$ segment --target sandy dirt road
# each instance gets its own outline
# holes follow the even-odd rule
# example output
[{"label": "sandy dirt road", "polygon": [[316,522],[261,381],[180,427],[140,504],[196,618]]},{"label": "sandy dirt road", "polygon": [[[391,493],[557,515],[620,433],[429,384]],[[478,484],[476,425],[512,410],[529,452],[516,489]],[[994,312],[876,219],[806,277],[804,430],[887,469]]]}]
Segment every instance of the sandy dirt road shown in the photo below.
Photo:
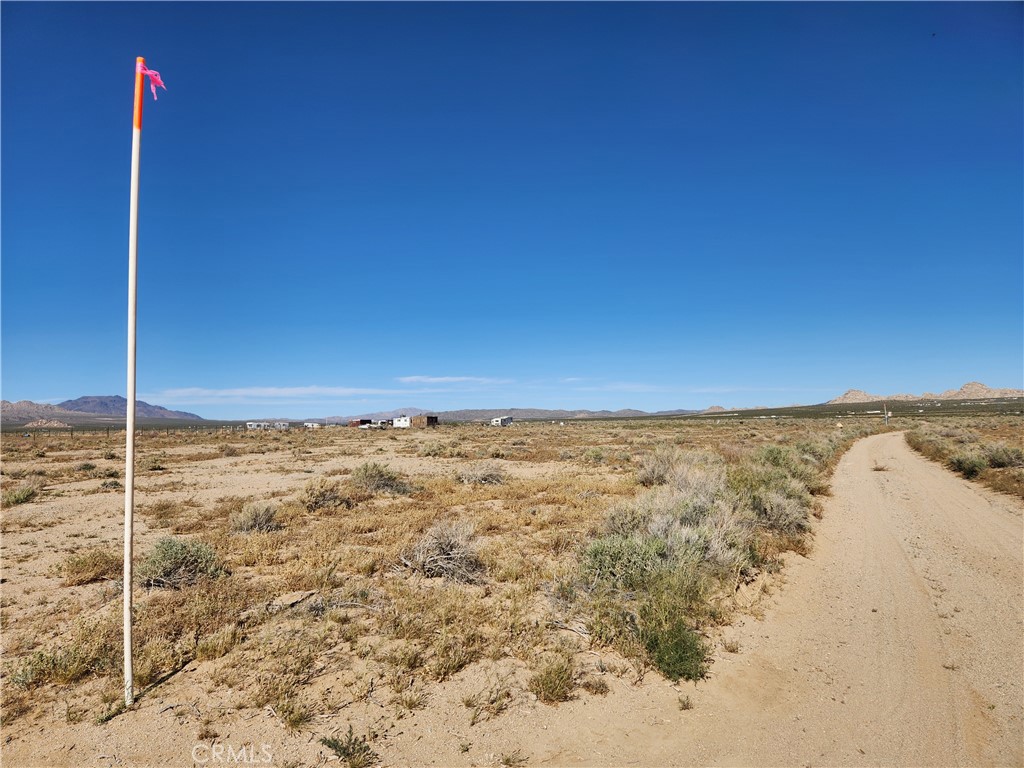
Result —
[{"label": "sandy dirt road", "polygon": [[841,459],[811,557],[789,563],[786,585],[777,593],[764,621],[748,619],[734,632],[742,647],[739,654],[727,654],[714,665],[712,680],[695,688],[695,708],[677,718],[657,719],[655,708],[638,707],[635,718],[589,734],[589,750],[604,747],[599,761],[565,743],[550,756],[550,763],[658,765],[895,765],[912,766],[1021,765],[1024,736],[1024,582],[1021,504],[959,478],[912,452],[898,432],[862,439]]}]

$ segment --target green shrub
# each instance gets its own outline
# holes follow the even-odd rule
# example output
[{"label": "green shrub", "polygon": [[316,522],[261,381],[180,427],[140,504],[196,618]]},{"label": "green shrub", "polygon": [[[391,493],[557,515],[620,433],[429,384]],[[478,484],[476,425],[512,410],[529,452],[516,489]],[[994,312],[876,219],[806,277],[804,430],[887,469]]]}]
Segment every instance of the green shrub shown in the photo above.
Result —
[{"label": "green shrub", "polygon": [[33,483],[23,483],[16,487],[4,492],[2,496],[2,504],[5,508],[29,502],[37,496],[39,490],[37,485]]},{"label": "green shrub", "polygon": [[675,682],[681,679],[694,681],[703,679],[708,675],[710,647],[689,625],[686,619],[679,615],[653,618],[642,614],[641,639],[655,667],[667,678]]},{"label": "green shrub", "polygon": [[202,542],[172,537],[165,537],[157,541],[148,557],[141,564],[138,571],[141,582],[146,586],[164,587],[178,589],[186,585],[191,585],[204,578],[215,578],[226,575],[226,570],[219,561],[213,549],[207,544]]},{"label": "green shrub", "polygon": [[379,760],[378,756],[368,744],[366,736],[354,737],[353,726],[349,725],[347,735],[342,739],[334,737],[321,737],[320,743],[332,750],[339,759],[344,762],[347,768],[368,768]]},{"label": "green shrub", "polygon": [[985,455],[988,465],[993,468],[998,468],[1019,467],[1024,466],[1024,451],[1018,448],[1009,446],[1004,442],[989,444],[985,449]]},{"label": "green shrub", "polygon": [[637,589],[647,583],[664,567],[667,550],[666,541],[651,537],[610,535],[594,540],[584,551],[582,565],[584,576],[594,583],[598,583],[622,589]]},{"label": "green shrub", "polygon": [[960,452],[952,455],[949,459],[949,464],[950,468],[959,473],[964,477],[968,479],[974,478],[983,470],[988,467],[988,462],[984,455],[973,452]]}]

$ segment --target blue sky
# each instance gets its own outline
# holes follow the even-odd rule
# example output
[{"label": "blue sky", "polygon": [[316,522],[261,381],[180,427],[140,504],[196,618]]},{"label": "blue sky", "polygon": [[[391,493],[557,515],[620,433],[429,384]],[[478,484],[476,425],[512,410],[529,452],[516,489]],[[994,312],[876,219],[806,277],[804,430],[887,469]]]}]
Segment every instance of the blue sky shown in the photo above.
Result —
[{"label": "blue sky", "polygon": [[387,408],[539,407],[668,409],[823,402],[852,386],[881,394],[954,388],[973,378],[994,386],[1024,387],[1024,208],[1022,3],[557,4],[434,3],[2,3],[2,397],[43,401],[125,392],[127,248],[132,89],[137,54],[162,74],[169,90],[145,104],[141,167],[138,392],[150,402],[218,418],[345,415]]}]

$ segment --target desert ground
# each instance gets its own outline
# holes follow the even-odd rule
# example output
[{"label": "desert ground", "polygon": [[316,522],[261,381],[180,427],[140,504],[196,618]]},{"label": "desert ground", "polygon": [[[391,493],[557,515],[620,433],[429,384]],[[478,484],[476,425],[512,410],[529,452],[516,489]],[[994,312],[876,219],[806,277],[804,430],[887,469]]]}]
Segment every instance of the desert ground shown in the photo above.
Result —
[{"label": "desert ground", "polygon": [[[1017,488],[1022,431],[1020,417],[975,417],[928,425],[821,419],[671,419],[364,432],[346,428],[287,433],[147,432],[140,437],[136,502],[136,704],[122,709],[120,658],[123,444],[107,434],[4,436],[1,607],[4,765],[452,765],[1021,765],[1024,736],[1024,522],[1021,496],[995,490]],[[904,432],[1001,459],[967,478],[909,448]],[[192,559],[161,571],[176,552],[188,550]]]}]

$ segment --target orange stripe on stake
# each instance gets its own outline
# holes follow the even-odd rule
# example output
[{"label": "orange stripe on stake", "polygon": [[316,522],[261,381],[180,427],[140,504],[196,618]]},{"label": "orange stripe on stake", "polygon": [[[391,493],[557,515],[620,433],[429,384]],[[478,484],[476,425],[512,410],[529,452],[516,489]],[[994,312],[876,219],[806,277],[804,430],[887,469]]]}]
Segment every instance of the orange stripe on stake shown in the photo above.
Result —
[{"label": "orange stripe on stake", "polygon": [[141,130],[142,124],[143,92],[145,76],[144,72],[145,66],[145,61],[144,57],[137,57],[135,88],[133,127]]}]

